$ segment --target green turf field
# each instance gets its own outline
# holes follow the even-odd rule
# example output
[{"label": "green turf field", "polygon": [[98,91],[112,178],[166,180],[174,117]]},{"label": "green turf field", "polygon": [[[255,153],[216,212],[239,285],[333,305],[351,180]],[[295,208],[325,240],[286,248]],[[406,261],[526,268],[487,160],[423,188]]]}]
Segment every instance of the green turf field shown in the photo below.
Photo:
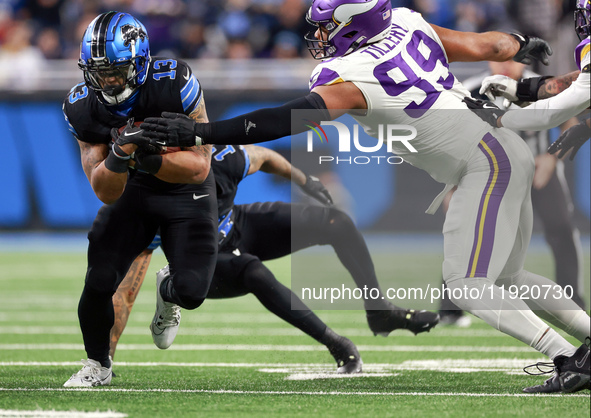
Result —
[{"label": "green turf field", "polygon": [[[117,351],[114,368],[118,375],[108,387],[85,390],[62,388],[63,383],[82,366],[78,361],[85,357],[76,311],[85,271],[85,253],[0,253],[0,416],[194,417],[205,416],[438,417],[507,416],[542,417],[590,417],[589,390],[569,395],[527,395],[520,393],[523,387],[543,382],[544,377],[527,376],[520,370],[523,366],[544,359],[538,353],[474,318],[469,328],[437,327],[431,333],[414,336],[406,331],[396,331],[387,338],[371,336],[362,311],[318,311],[319,316],[337,332],[349,337],[357,344],[364,361],[364,374],[352,376],[336,376],[334,360],[325,348],[269,313],[251,296],[225,301],[208,301],[196,311],[184,311],[179,335],[171,349],[160,351],[153,345],[148,327],[155,307],[155,272],[166,263],[160,250],[154,257],[146,280]],[[375,256],[379,274],[386,274],[383,266],[388,263],[397,266],[397,273],[421,285],[438,282],[441,257],[434,253],[425,255],[411,254],[379,254]],[[545,252],[528,258],[530,270],[551,275],[552,267]],[[285,282],[289,281],[289,258],[267,264]],[[342,266],[323,266],[323,276],[343,276]],[[585,262],[585,278],[589,278],[588,250]],[[75,411],[95,413],[84,416]],[[406,268],[415,259],[414,268]]]}]

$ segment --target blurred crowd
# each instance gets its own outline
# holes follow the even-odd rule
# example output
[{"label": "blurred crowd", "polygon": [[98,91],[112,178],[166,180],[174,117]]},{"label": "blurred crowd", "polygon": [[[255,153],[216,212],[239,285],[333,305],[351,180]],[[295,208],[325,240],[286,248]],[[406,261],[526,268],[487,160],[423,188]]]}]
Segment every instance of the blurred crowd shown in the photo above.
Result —
[{"label": "blurred crowd", "polygon": [[[0,0],[0,81],[4,72],[10,71],[15,77],[34,70],[35,64],[47,59],[78,58],[79,44],[84,30],[95,16],[109,10],[126,11],[137,17],[148,28],[152,55],[163,55],[188,59],[199,58],[221,58],[236,59],[259,58],[295,58],[308,56],[303,36],[311,27],[305,21],[304,16],[311,0]],[[514,30],[543,37],[552,42],[561,42],[561,26],[567,26],[574,34],[572,18],[574,0],[392,0],[393,6],[410,8],[422,13],[429,22],[444,27],[466,31]]]}]

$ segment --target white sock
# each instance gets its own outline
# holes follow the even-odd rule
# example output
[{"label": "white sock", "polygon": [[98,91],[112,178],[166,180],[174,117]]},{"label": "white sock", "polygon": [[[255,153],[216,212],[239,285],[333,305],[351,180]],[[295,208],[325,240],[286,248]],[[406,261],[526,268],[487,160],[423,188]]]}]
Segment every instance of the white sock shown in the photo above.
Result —
[{"label": "white sock", "polygon": [[[524,301],[518,298],[512,299],[490,280],[486,278],[463,278],[448,281],[447,285],[450,290],[450,299],[460,308],[472,313],[500,331],[517,339],[546,355],[552,359],[558,355],[572,355],[577,349],[553,330],[532,311]],[[462,289],[464,294],[470,297],[455,298],[454,289]]]},{"label": "white sock", "polygon": [[[499,278],[496,282],[497,285],[503,285],[506,289],[511,285],[515,285],[519,288],[541,290],[538,292],[531,292],[527,296],[529,298],[524,300],[529,307],[540,317],[554,326],[559,328],[576,338],[583,343],[586,337],[590,336],[591,323],[589,315],[570,299],[565,297],[557,298],[556,283],[545,277],[524,270],[516,276],[511,278]],[[538,296],[537,300],[533,296]]]},{"label": "white sock", "polygon": [[576,348],[569,343],[555,331],[549,327],[546,329],[532,347],[543,354],[547,355],[550,359],[554,360],[557,356],[562,355],[569,357],[573,355],[576,351]]}]

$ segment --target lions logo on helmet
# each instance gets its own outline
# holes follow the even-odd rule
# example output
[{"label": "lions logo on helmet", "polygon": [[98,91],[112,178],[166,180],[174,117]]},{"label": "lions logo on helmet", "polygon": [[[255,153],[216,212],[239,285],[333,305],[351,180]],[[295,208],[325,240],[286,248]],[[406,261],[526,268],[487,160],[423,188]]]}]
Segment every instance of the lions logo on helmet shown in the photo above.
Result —
[{"label": "lions logo on helmet", "polygon": [[86,85],[97,93],[97,98],[107,105],[129,106],[135,99],[139,87],[145,82],[150,56],[148,35],[144,25],[132,16],[126,13],[111,11],[97,16],[87,28],[82,40],[79,64],[79,68],[83,71]]},{"label": "lions logo on helmet", "polygon": [[138,37],[142,41],[147,38],[147,34],[143,28],[127,24],[121,27],[121,32],[124,46],[128,46],[138,40]]},{"label": "lions logo on helmet", "polygon": [[[309,51],[315,59],[323,59],[333,57],[340,57],[355,51],[365,45],[379,41],[385,38],[390,30],[391,22],[391,5],[390,0],[314,0],[306,16],[307,21],[316,27],[305,36]],[[317,31],[321,39],[314,37]]]}]

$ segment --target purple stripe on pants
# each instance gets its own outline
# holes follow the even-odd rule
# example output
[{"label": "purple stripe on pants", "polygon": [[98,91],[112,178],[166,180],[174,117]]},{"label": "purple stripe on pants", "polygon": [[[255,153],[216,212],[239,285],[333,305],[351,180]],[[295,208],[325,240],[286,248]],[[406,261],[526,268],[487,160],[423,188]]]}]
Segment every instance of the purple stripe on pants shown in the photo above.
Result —
[{"label": "purple stripe on pants", "polygon": [[480,142],[478,146],[487,158],[490,166],[490,175],[480,200],[478,215],[475,227],[474,241],[472,249],[466,277],[487,277],[487,274],[495,239],[495,231],[498,213],[501,202],[508,186],[511,174],[511,167],[509,159],[502,146],[491,134],[487,133]]}]

